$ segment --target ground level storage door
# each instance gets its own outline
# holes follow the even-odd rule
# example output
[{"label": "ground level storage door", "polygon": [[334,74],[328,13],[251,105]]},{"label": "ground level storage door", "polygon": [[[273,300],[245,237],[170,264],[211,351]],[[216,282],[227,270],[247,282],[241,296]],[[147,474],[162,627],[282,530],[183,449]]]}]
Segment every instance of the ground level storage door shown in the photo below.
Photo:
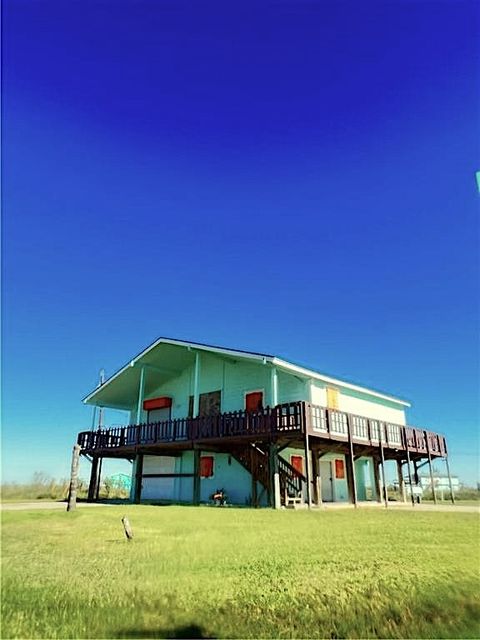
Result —
[{"label": "ground level storage door", "polygon": [[174,491],[175,477],[162,477],[162,474],[175,474],[175,464],[176,458],[169,456],[144,456],[142,491],[142,499],[155,500],[175,500]]},{"label": "ground level storage door", "polygon": [[326,502],[330,502],[334,500],[333,485],[333,470],[331,461],[324,461],[320,460],[320,472],[321,480],[322,500]]}]

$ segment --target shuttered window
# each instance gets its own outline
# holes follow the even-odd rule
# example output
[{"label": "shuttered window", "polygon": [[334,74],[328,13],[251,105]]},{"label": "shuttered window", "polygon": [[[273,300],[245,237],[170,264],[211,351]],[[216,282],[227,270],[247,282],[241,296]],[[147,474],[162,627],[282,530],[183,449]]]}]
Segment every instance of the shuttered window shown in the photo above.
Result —
[{"label": "shuttered window", "polygon": [[246,394],[245,399],[245,408],[247,412],[255,412],[263,410],[263,392],[251,392]]},{"label": "shuttered window", "polygon": [[297,471],[301,474],[303,474],[303,457],[298,455],[292,455],[290,458],[290,463],[294,468]]},{"label": "shuttered window", "polygon": [[[199,416],[202,417],[219,415],[221,411],[221,390],[200,394],[199,401]],[[194,396],[189,396],[189,404],[188,417],[193,418]]]},{"label": "shuttered window", "polygon": [[214,456],[200,456],[200,477],[205,478],[212,477],[214,470]]},{"label": "shuttered window", "polygon": [[336,459],[335,462],[335,475],[336,479],[344,479],[345,477],[345,472],[344,461],[340,459]]},{"label": "shuttered window", "polygon": [[333,388],[327,387],[327,408],[336,410],[339,408],[338,399],[338,390]]}]

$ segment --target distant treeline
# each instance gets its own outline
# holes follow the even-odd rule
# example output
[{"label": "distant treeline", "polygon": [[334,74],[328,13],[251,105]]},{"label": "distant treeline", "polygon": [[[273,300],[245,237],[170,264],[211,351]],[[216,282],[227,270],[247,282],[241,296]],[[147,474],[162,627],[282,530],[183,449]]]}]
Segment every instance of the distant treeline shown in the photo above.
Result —
[{"label": "distant treeline", "polygon": [[[32,477],[32,481],[25,483],[5,483],[1,485],[1,500],[30,500],[41,499],[62,500],[68,498],[69,486],[69,480],[65,479],[58,480],[49,476],[42,472],[35,472]],[[130,492],[113,478],[107,477],[102,480],[99,494],[99,498],[128,498]],[[88,490],[88,482],[83,479],[79,479],[77,493],[78,499],[83,499],[87,498]]]}]

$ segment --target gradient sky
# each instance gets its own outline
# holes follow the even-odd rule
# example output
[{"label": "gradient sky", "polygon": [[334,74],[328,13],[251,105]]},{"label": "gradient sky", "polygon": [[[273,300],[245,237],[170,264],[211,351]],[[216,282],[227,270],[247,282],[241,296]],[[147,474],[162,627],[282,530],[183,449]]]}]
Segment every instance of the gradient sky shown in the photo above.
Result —
[{"label": "gradient sky", "polygon": [[[3,0],[3,480],[27,481],[35,470],[66,477],[77,432],[90,427],[92,409],[81,405],[81,398],[95,386],[102,366],[108,375],[160,335],[277,354],[331,374],[411,399],[408,422],[446,434],[450,446],[452,472],[471,485],[479,480],[478,204],[475,171],[479,169],[479,2],[375,1],[197,3],[178,0],[43,1]],[[111,423],[125,420],[122,412],[110,412]],[[88,476],[88,463],[82,462],[81,474]]]}]

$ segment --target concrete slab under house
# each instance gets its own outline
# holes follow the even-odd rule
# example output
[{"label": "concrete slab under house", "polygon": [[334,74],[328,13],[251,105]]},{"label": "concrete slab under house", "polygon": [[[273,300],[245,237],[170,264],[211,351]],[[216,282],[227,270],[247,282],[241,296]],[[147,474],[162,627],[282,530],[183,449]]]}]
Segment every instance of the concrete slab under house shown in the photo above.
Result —
[{"label": "concrete slab under house", "polygon": [[431,472],[433,459],[444,458],[448,469],[447,446],[443,436],[428,430],[407,425],[405,411],[410,405],[405,400],[371,389],[334,378],[274,356],[168,338],[160,338],[84,398],[84,403],[101,409],[110,408],[129,411],[130,423],[120,427],[104,426],[77,434],[80,453],[91,461],[89,500],[97,499],[103,458],[122,458],[132,461],[131,501],[138,503],[143,500],[198,504],[211,503],[213,494],[223,489],[229,504],[257,507],[321,506],[325,502],[388,502],[388,489],[385,480],[385,461],[396,460],[400,499],[407,500],[405,485],[419,484],[419,471],[426,464]]}]

